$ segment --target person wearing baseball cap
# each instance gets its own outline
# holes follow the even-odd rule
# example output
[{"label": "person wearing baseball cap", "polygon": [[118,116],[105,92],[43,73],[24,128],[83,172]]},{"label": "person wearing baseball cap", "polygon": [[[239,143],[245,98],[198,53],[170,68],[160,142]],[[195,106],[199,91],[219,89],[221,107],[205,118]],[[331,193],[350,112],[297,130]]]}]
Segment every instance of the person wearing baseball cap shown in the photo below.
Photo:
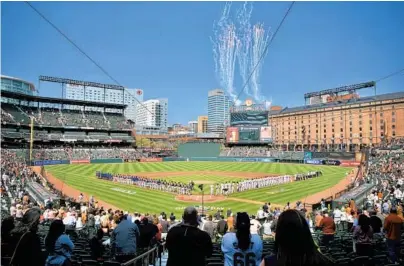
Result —
[{"label": "person wearing baseball cap", "polygon": [[221,248],[225,258],[224,266],[243,265],[260,265],[263,249],[263,244],[261,239],[259,235],[250,233],[250,218],[246,212],[237,213],[235,226],[236,232],[230,232],[225,234],[222,241]]},{"label": "person wearing baseball cap", "polygon": [[208,233],[203,231],[198,228],[198,215],[197,210],[193,207],[187,207],[184,211],[182,223],[174,226],[169,229],[166,240],[166,247],[168,250],[168,255],[167,266],[185,266],[189,265],[198,266],[205,266],[206,264],[205,258],[211,256],[213,251],[213,247],[211,238]]}]

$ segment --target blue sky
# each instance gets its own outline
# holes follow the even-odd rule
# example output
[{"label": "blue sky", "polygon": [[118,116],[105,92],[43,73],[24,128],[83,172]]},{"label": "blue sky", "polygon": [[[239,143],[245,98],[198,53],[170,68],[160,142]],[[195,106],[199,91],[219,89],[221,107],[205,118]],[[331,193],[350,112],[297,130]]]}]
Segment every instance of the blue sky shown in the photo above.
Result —
[{"label": "blue sky", "polygon": [[[169,123],[185,123],[207,113],[207,90],[220,87],[215,75],[211,41],[213,21],[219,19],[225,2],[32,2],[36,7],[106,69],[117,80],[126,87],[144,89],[145,98],[167,97],[169,101]],[[404,67],[404,15],[404,2],[297,2],[282,28],[271,45],[262,70],[261,89],[264,95],[272,98],[274,105],[295,106],[304,104],[303,93],[378,79]],[[1,73],[7,75],[21,78],[38,84],[38,75],[45,75],[108,83],[114,83],[23,2],[1,2],[2,19]],[[284,14],[290,2],[255,2],[251,23],[263,22],[265,26],[275,28]],[[377,84],[378,93],[403,91],[404,75],[399,75]],[[41,85],[40,94],[45,96],[60,97],[61,91],[57,84]],[[236,77],[236,91],[240,91],[242,83]],[[234,3],[232,8],[237,9],[243,3]],[[364,90],[363,95],[372,94],[370,90]]]}]

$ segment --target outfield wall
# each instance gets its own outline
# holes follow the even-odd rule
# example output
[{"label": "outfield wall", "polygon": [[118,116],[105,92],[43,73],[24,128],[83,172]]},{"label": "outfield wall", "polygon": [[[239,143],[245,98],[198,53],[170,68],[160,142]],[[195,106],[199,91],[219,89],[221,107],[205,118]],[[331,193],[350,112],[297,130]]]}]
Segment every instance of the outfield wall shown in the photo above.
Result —
[{"label": "outfield wall", "polygon": [[277,160],[273,158],[253,157],[193,157],[181,158],[167,157],[163,159],[164,162],[173,161],[202,161],[221,162],[276,162]]},{"label": "outfield wall", "polygon": [[179,157],[185,157],[183,158],[194,157],[219,157],[220,154],[221,144],[217,143],[183,143],[178,146],[178,153]]}]

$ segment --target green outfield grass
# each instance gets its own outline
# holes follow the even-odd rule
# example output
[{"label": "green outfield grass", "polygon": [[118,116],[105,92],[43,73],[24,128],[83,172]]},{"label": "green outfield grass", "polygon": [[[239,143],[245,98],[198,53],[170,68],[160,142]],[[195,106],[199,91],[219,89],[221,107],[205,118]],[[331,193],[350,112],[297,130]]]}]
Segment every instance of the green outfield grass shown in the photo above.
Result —
[{"label": "green outfield grass", "polygon": [[[269,202],[280,204],[284,204],[289,201],[293,203],[298,200],[331,187],[339,182],[351,169],[332,166],[318,166],[298,164],[266,163],[213,162],[163,162],[159,163],[136,163],[114,164],[87,164],[46,166],[46,170],[69,185],[84,192],[92,195],[125,210],[131,211],[158,213],[162,211],[180,214],[183,208],[191,204],[176,201],[173,194],[139,188],[131,185],[124,185],[98,179],[94,176],[96,171],[128,174],[165,172],[200,171],[202,172],[197,174],[164,177],[170,180],[187,183],[193,181],[209,183],[216,183],[241,180],[233,176],[204,173],[201,171],[211,171],[281,174],[292,174],[318,170],[323,171],[323,176],[315,179],[248,191],[232,194],[231,197],[241,200],[245,199],[263,202]],[[261,205],[232,200],[226,200],[220,202],[204,204],[213,208],[230,208],[234,211],[246,211],[255,213]],[[209,185],[205,185],[205,192],[209,191]],[[117,189],[126,190],[130,193],[117,191]]]}]

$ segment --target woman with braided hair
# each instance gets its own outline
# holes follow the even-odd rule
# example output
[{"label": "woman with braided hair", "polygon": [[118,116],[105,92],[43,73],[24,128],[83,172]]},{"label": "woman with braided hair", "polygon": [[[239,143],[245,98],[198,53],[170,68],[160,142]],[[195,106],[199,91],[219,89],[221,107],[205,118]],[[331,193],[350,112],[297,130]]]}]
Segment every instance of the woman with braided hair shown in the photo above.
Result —
[{"label": "woman with braided hair", "polygon": [[247,213],[243,212],[241,213],[237,213],[234,226],[236,233],[230,232],[225,234],[223,238],[221,248],[225,258],[224,266],[256,266],[260,265],[262,254],[263,248],[263,244],[261,239],[259,235],[250,233],[250,219]]}]

